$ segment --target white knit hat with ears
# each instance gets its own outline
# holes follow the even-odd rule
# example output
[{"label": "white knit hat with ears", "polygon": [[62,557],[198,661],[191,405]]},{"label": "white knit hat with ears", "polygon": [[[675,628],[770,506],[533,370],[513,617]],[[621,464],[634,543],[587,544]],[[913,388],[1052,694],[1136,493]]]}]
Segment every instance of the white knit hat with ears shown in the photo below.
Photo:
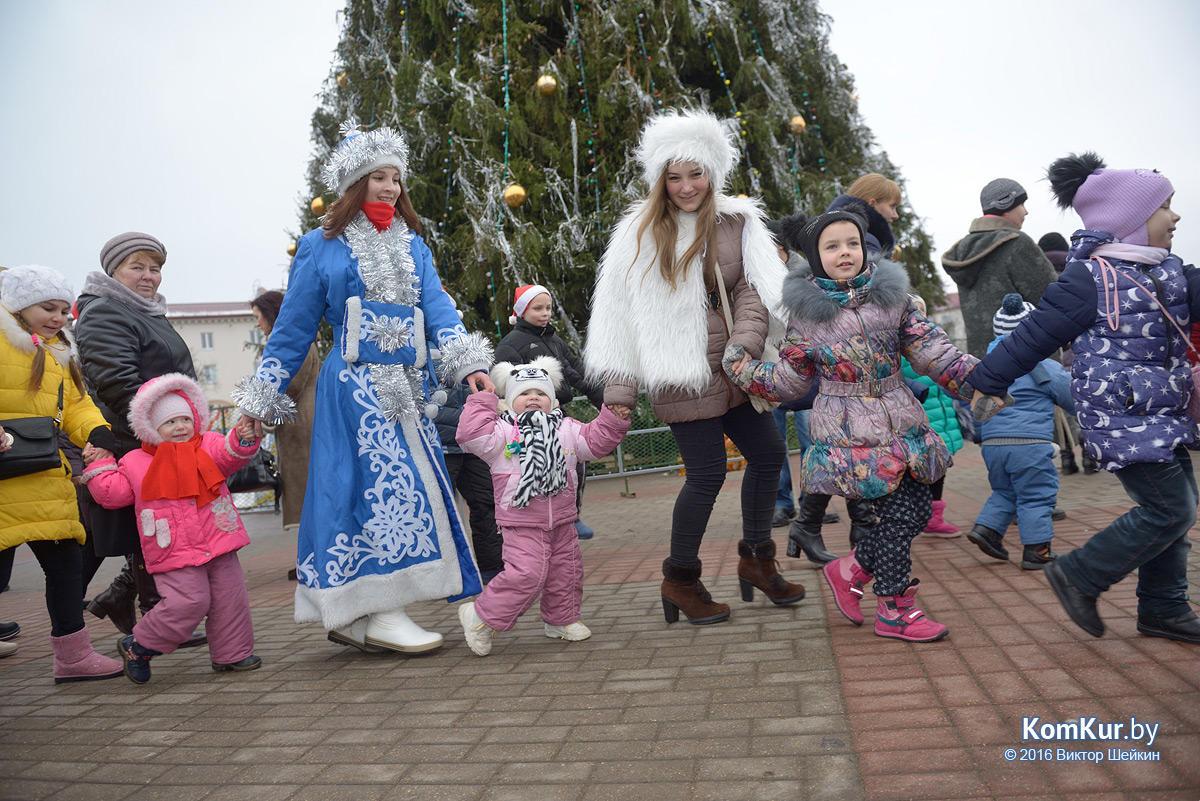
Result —
[{"label": "white knit hat with ears", "polygon": [[556,396],[556,388],[562,384],[563,375],[560,363],[552,357],[544,356],[536,358],[527,364],[517,365],[507,362],[499,362],[490,369],[490,377],[496,388],[496,394],[502,397],[507,407],[511,409],[513,402],[524,391],[534,388],[541,389],[551,400],[551,410],[559,406]]},{"label": "white knit hat with ears", "polygon": [[65,276],[50,268],[37,265],[23,265],[0,271],[0,304],[6,310],[15,314],[28,307],[46,301],[58,300],[73,304],[75,297],[71,284]]},{"label": "white knit hat with ears", "polygon": [[406,177],[409,148],[401,134],[385,126],[369,132],[360,132],[355,122],[347,121],[340,127],[340,132],[345,138],[330,156],[322,171],[322,180],[329,190],[341,196],[357,181],[384,166],[394,166],[399,172],[401,181],[406,181]]},{"label": "white knit hat with ears", "polygon": [[704,170],[714,191],[721,191],[725,186],[728,175],[738,162],[738,152],[735,146],[735,133],[731,126],[725,124],[710,112],[702,110],[672,110],[650,120],[643,130],[637,154],[647,184],[652,187],[669,165],[679,162],[696,162]]}]

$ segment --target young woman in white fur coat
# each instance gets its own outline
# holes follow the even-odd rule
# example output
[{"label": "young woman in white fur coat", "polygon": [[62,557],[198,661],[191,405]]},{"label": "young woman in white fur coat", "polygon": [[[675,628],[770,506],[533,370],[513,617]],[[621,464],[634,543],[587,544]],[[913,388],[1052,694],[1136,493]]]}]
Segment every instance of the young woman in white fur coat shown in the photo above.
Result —
[{"label": "young woman in white fur coat", "polygon": [[[743,537],[738,547],[742,598],[749,601],[755,586],[777,605],[794,604],[804,597],[804,588],[780,576],[770,535],[775,493],[786,448],[770,415],[757,412],[746,395],[725,378],[720,365],[723,350],[730,341],[741,344],[749,355],[762,353],[773,308],[777,309],[785,270],[758,204],[720,192],[738,157],[729,132],[714,115],[701,111],[682,111],[655,118],[645,127],[637,154],[650,193],[631,207],[617,226],[599,266],[584,357],[589,374],[605,383],[605,405],[635,407],[639,387],[645,387],[656,415],[671,428],[686,470],[686,481],[676,501],[672,520],[670,554],[663,564],[662,599],[667,622],[677,621],[680,610],[696,626],[728,620],[730,606],[715,602],[702,583],[699,548],[726,472],[725,434],[733,441],[748,462],[742,485]],[[725,303],[732,318],[732,331],[727,325]]]}]

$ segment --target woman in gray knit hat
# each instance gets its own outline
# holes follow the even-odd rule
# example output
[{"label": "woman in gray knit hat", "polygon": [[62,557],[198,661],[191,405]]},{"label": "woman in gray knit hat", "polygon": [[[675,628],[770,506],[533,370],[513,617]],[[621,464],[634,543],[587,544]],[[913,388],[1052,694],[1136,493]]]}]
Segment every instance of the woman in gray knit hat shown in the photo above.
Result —
[{"label": "woman in gray knit hat", "polygon": [[[109,239],[99,252],[102,270],[88,274],[77,304],[76,338],[85,380],[115,434],[117,459],[140,446],[127,419],[128,407],[142,383],[168,373],[182,373],[195,380],[196,375],[188,347],[166,318],[166,300],[158,291],[168,251],[157,238],[142,232],[126,232]],[[153,579],[144,568],[133,507],[108,511],[94,502],[85,489],[81,490],[82,517],[89,534],[84,556],[84,591],[105,556],[126,556],[126,564],[110,587],[95,596],[87,609],[100,618],[108,616],[123,634],[129,635],[135,622],[135,596],[144,614],[159,600]],[[195,637],[185,645],[202,645],[203,637]]]}]

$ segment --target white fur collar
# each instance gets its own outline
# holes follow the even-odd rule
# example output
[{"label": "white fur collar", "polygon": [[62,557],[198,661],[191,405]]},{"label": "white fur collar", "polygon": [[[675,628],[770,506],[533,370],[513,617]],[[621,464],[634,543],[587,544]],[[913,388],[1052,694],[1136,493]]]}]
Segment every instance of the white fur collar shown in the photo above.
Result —
[{"label": "white fur collar", "polygon": [[[711,372],[707,357],[707,295],[700,269],[689,269],[673,291],[658,271],[652,234],[644,233],[640,252],[635,237],[645,202],[634,204],[617,225],[598,269],[584,360],[589,374],[605,382],[612,380],[638,384],[653,393],[676,388],[700,393],[710,382]],[[785,268],[763,221],[764,213],[758,201],[717,195],[718,216],[741,215],[745,221],[742,238],[743,270],[748,282],[757,290],[767,308],[782,320],[780,301]],[[695,214],[681,214],[675,252],[682,253],[694,241]]]},{"label": "white fur collar", "polygon": [[[31,334],[24,328],[12,313],[0,311],[0,332],[16,350],[29,355],[35,354],[38,346],[34,344]],[[64,329],[63,334],[67,341],[68,347],[47,347],[44,349],[60,363],[63,367],[67,367],[71,359],[77,356],[73,335],[68,331]]]}]

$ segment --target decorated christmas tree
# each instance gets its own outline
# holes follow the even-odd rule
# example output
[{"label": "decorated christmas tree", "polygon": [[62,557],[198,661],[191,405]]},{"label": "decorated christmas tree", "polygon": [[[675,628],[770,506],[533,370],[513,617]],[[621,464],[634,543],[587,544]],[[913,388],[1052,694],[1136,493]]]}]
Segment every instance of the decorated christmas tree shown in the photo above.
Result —
[{"label": "decorated christmas tree", "polygon": [[[586,323],[595,268],[612,226],[626,206],[644,192],[633,155],[644,121],[670,107],[704,106],[730,121],[743,157],[726,191],[761,197],[771,217],[795,212],[818,213],[859,175],[873,171],[904,182],[858,114],[853,78],[828,47],[829,19],[807,0],[349,0],[334,65],[313,118],[314,153],[301,223],[304,230],[317,226],[317,215],[331,199],[318,179],[320,166],[340,140],[339,124],[351,118],[367,129],[387,124],[405,133],[411,148],[407,186],[445,286],[456,298],[469,326],[504,333],[514,286],[537,282],[554,291],[559,331],[577,344]],[[927,237],[910,209],[894,224],[899,254],[918,292],[933,304],[943,300]]]}]

